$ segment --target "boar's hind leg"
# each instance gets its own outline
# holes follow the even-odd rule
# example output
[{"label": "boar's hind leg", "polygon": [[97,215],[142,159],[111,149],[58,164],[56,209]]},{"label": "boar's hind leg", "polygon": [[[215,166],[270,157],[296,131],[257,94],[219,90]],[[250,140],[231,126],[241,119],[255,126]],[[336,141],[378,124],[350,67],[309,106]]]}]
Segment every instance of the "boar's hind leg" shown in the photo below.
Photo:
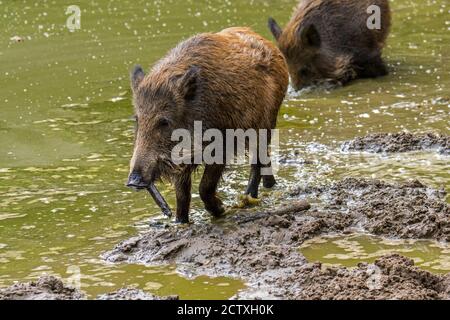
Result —
[{"label": "boar's hind leg", "polygon": [[222,201],[218,198],[216,193],[218,185],[225,167],[224,165],[215,164],[213,165],[206,165],[203,177],[202,178],[200,186],[200,196],[205,205],[206,210],[212,214],[213,216],[218,217],[225,212]]},{"label": "boar's hind leg", "polygon": [[189,214],[191,199],[191,189],[192,185],[191,178],[191,171],[187,170],[181,173],[175,180],[176,197],[177,201],[176,222],[179,223],[189,223]]},{"label": "boar's hind leg", "polygon": [[262,175],[262,168],[266,169],[271,170],[271,165],[264,166],[260,163],[251,166],[251,171],[248,185],[246,194],[251,196],[253,198],[258,198],[259,185],[260,185],[262,179],[264,187],[269,189],[275,186],[276,180],[273,174],[268,174]]},{"label": "boar's hind leg", "polygon": [[[262,176],[263,182],[263,186],[268,189],[269,189],[273,188],[276,184],[276,180],[273,174],[266,174]],[[272,171],[271,164],[270,164],[264,169]]]},{"label": "boar's hind leg", "polygon": [[261,165],[258,160],[258,164],[252,164],[251,169],[251,171],[248,185],[247,189],[246,194],[251,196],[253,198],[258,198],[258,191],[262,176],[261,175]]},{"label": "boar's hind leg", "polygon": [[270,142],[271,144],[272,135],[270,131],[269,130],[266,139],[267,139],[265,143],[266,145],[266,154],[267,158],[263,159],[262,163],[266,164],[268,165],[262,165],[263,170],[262,174],[263,186],[268,189],[273,188],[276,184],[276,180],[273,174],[272,169],[271,158],[269,148]]}]

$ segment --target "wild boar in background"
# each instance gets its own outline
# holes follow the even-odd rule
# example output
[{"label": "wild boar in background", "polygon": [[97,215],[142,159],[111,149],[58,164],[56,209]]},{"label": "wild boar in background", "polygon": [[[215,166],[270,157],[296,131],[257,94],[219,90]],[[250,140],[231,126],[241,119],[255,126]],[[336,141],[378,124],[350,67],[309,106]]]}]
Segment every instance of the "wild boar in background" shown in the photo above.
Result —
[{"label": "wild boar in background", "polygon": [[[388,35],[391,23],[391,14],[388,0],[302,0],[296,9],[291,19],[283,30],[273,18],[269,18],[269,27],[287,61],[293,87],[297,90],[307,86],[329,83],[343,85],[356,78],[367,78],[383,76],[388,74],[387,68],[381,57],[383,48]],[[380,14],[379,29],[367,23],[368,22],[378,10]]]}]

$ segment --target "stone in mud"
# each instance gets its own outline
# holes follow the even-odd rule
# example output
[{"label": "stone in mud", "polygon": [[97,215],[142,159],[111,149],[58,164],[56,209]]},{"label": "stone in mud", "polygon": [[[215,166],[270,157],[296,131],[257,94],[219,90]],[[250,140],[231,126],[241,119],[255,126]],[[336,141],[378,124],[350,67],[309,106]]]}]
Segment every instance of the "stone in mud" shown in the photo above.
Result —
[{"label": "stone in mud", "polygon": [[96,300],[118,300],[122,301],[141,300],[145,300],[149,301],[154,300],[179,300],[179,296],[171,296],[161,297],[153,295],[154,294],[147,293],[141,290],[133,288],[124,288],[114,292],[98,296]]},{"label": "stone in mud", "polygon": [[345,142],[342,147],[342,151],[361,151],[375,153],[397,153],[413,151],[424,151],[437,150],[440,154],[449,155],[450,153],[450,136],[442,135],[438,135],[433,133],[415,134],[402,132],[394,134],[386,133],[371,134],[364,137],[359,137],[351,141]]},{"label": "stone in mud", "polygon": [[28,283],[21,283],[15,284],[10,287],[0,289],[0,300],[80,300],[85,299],[85,296],[79,291],[73,288],[66,287],[61,280],[53,276],[46,276],[48,275],[40,277],[37,281]]},{"label": "stone in mud", "polygon": [[[381,181],[352,178],[348,178],[328,186],[302,188],[293,194],[319,198],[323,204],[321,209],[329,212],[338,211],[346,212],[346,215],[352,217],[352,224],[363,228],[367,231],[377,235],[407,239],[429,239],[450,241],[450,207],[445,201],[445,192],[429,189],[417,180],[401,184],[392,184]],[[342,212],[335,215],[342,215]]]},{"label": "stone in mud", "polygon": [[309,264],[299,269],[292,278],[293,282],[297,281],[301,289],[300,293],[292,298],[303,300],[443,300],[449,300],[450,276],[435,275],[414,266],[414,261],[396,254],[382,257],[373,264],[362,263],[356,269],[340,268],[323,268],[321,264]]}]

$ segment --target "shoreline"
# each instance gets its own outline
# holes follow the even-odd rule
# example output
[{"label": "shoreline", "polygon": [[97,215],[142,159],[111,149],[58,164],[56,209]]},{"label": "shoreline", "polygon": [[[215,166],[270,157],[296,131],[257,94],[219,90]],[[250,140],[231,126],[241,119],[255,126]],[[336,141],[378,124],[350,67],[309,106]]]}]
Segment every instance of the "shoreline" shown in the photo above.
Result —
[{"label": "shoreline", "polygon": [[[315,299],[319,297],[318,291],[323,290],[322,297],[331,298],[335,283],[344,288],[336,298],[356,298],[360,296],[369,299],[412,299],[431,298],[450,299],[440,285],[445,287],[450,275],[441,276],[416,268],[410,259],[396,255],[390,255],[380,258],[373,264],[361,264],[356,269],[339,267],[323,268],[322,264],[308,262],[298,249],[303,242],[317,236],[332,234],[347,234],[358,230],[388,238],[417,239],[430,239],[446,242],[450,240],[450,207],[444,200],[445,193],[428,188],[416,180],[402,184],[391,184],[382,181],[348,178],[328,186],[300,188],[289,194],[291,200],[289,204],[273,210],[250,213],[243,210],[223,218],[222,224],[193,224],[188,228],[182,228],[176,225],[160,223],[153,225],[148,232],[122,242],[113,250],[102,255],[103,260],[113,263],[133,263],[149,265],[176,264],[179,272],[190,277],[202,275],[213,276],[228,276],[244,280],[248,285],[247,289],[237,294],[236,299]],[[381,279],[398,289],[377,291],[370,290],[365,284],[370,277],[368,270],[379,269]],[[308,202],[299,199],[306,196],[321,200],[322,204],[310,206]],[[432,290],[419,279],[441,284]],[[344,285],[358,282],[358,290]]]}]

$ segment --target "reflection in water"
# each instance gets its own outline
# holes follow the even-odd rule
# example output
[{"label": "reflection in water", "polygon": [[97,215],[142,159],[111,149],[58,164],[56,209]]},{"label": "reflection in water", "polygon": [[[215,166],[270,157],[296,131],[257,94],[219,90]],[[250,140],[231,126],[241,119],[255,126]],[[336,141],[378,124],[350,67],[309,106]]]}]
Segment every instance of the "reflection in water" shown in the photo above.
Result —
[{"label": "reflection in water", "polygon": [[[134,63],[149,66],[183,38],[198,32],[219,30],[230,25],[248,25],[267,37],[266,16],[273,15],[286,22],[297,0],[263,2],[259,1],[142,1],[77,1],[83,12],[82,29],[72,34],[65,29],[65,7],[48,0],[42,0],[37,7],[33,1],[3,2],[0,11],[0,57],[0,100],[2,104],[0,151],[0,286],[34,278],[43,272],[56,273],[68,279],[67,269],[71,266],[80,267],[82,288],[93,295],[131,284],[162,294],[180,294],[185,297],[229,298],[243,285],[234,280],[201,278],[192,282],[181,278],[171,270],[133,266],[107,266],[98,261],[98,256],[121,240],[146,230],[148,219],[159,217],[159,210],[145,193],[133,193],[124,187],[133,140],[132,107],[127,73]],[[289,93],[279,116],[281,149],[276,161],[280,162],[279,183],[273,192],[263,193],[262,206],[272,206],[280,202],[286,189],[297,184],[332,182],[347,175],[394,180],[416,178],[433,187],[449,189],[448,157],[425,152],[396,155],[374,155],[340,152],[340,145],[344,140],[374,132],[435,131],[448,134],[450,69],[447,35],[447,8],[437,2],[416,2],[412,0],[399,0],[392,4],[396,19],[386,53],[392,72],[387,78],[359,81],[347,87],[331,91],[320,89]],[[246,186],[248,167],[238,166],[226,171],[220,191],[227,205],[234,206]],[[197,191],[199,172],[194,185],[193,218],[198,223],[209,223],[209,216],[202,208]],[[161,191],[173,207],[175,202],[172,187],[162,186]],[[8,40],[18,34],[26,41],[14,44]],[[423,35],[434,35],[424,40]]]},{"label": "reflection in water", "polygon": [[308,261],[313,262],[319,261],[327,265],[339,265],[349,267],[355,267],[362,262],[372,263],[378,258],[386,254],[397,253],[410,258],[415,261],[416,266],[434,273],[446,273],[450,272],[450,245],[432,241],[410,240],[393,240],[381,239],[366,235],[351,235],[349,236],[339,236],[321,237],[310,240],[304,243],[301,247],[301,251]]}]

